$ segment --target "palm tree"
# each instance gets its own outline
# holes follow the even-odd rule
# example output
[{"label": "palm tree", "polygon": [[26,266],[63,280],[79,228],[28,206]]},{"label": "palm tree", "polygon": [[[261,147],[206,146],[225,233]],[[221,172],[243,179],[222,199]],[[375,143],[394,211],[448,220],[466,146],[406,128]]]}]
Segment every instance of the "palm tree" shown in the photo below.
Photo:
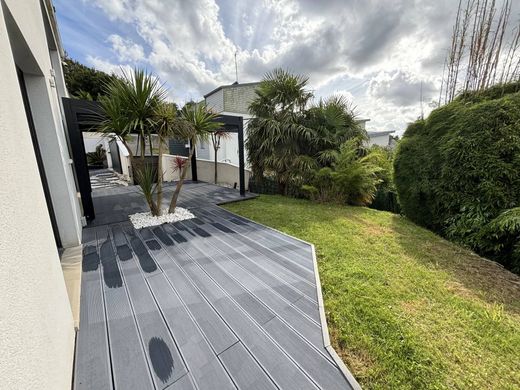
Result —
[{"label": "palm tree", "polygon": [[221,130],[211,133],[211,139],[214,151],[214,183],[217,184],[218,174],[218,150],[220,149],[221,145],[221,140],[230,138],[230,133],[229,133],[225,131],[219,131]]},{"label": "palm tree", "polygon": [[254,118],[249,122],[246,146],[250,163],[255,177],[261,179],[265,172],[271,172],[275,175],[281,193],[287,193],[289,182],[300,179],[305,172],[314,167],[315,161],[306,154],[303,145],[314,142],[314,130],[306,126],[303,121],[305,110],[312,93],[306,90],[307,77],[299,75],[294,75],[284,69],[276,69],[265,75],[256,91],[257,97],[251,102],[249,109]]},{"label": "palm tree", "polygon": [[177,205],[178,198],[186,177],[197,143],[208,140],[212,132],[216,131],[222,127],[221,123],[216,122],[217,115],[209,111],[204,104],[199,104],[195,105],[186,105],[181,111],[180,118],[185,122],[182,127],[177,129],[177,137],[180,139],[185,139],[189,140],[190,147],[187,162],[181,169],[179,181],[178,181],[170,203],[169,213],[174,213]]},{"label": "palm tree", "polygon": [[133,134],[137,134],[137,148],[136,153],[140,153],[141,160],[144,162],[146,140],[149,140],[150,154],[153,155],[152,142],[152,134],[154,126],[154,119],[155,111],[159,105],[163,103],[166,97],[166,91],[156,76],[141,69],[135,69],[133,74],[123,73],[123,77],[111,80],[105,87],[105,91],[108,99],[114,99],[118,101],[120,112],[118,115],[125,119],[125,130],[128,135]]},{"label": "palm tree", "polygon": [[[148,139],[150,148],[150,154],[153,155],[152,136],[157,130],[157,111],[164,102],[166,95],[166,91],[154,75],[143,70],[135,69],[132,75],[123,72],[123,77],[112,79],[104,86],[105,94],[100,100],[102,118],[98,126],[98,131],[108,134],[113,134],[121,140],[129,152],[132,168],[132,175],[137,178],[151,211],[153,215],[160,215],[162,206],[154,201],[154,191],[159,190],[162,198],[162,181],[158,187],[154,182],[155,175],[161,176],[161,172],[156,172],[153,168],[145,165],[145,151],[146,139]],[[137,161],[128,142],[137,133],[137,142],[138,148],[135,153],[140,152],[140,163],[136,166]]]},{"label": "palm tree", "polygon": [[337,156],[341,145],[347,141],[356,138],[360,146],[363,141],[369,140],[366,131],[358,124],[354,110],[349,102],[342,96],[332,96],[326,99],[320,99],[317,103],[312,105],[306,112],[304,121],[306,126],[315,130],[315,142],[307,144],[305,153],[312,156],[316,156],[321,166],[330,166]]}]

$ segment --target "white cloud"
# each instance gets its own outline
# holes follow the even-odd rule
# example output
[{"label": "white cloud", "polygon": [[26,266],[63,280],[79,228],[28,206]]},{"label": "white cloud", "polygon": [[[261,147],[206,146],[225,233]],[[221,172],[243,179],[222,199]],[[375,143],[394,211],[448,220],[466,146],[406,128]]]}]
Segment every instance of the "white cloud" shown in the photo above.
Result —
[{"label": "white cloud", "polygon": [[100,70],[109,74],[114,74],[122,77],[124,73],[128,75],[132,73],[133,69],[130,65],[124,65],[114,64],[108,61],[98,57],[87,55],[87,61],[88,65]]},{"label": "white cloud", "polygon": [[119,61],[126,62],[139,62],[144,60],[144,50],[142,46],[135,43],[128,39],[125,39],[120,36],[116,34],[113,34],[108,37],[108,42],[112,44],[112,49],[118,57]]},{"label": "white cloud", "polygon": [[107,39],[117,59],[99,58],[96,53],[90,53],[89,62],[98,68],[117,72],[118,66],[115,62],[128,65],[143,63],[152,68],[171,89],[171,97],[179,102],[200,98],[216,86],[233,82],[235,77],[234,55],[237,51],[240,82],[256,81],[275,67],[282,67],[310,76],[310,88],[315,90],[317,97],[341,92],[352,99],[359,115],[371,119],[367,127],[376,130],[404,130],[406,123],[417,118],[420,113],[420,85],[422,80],[425,112],[429,110],[428,102],[438,91],[445,51],[448,46],[457,2],[452,0],[439,0],[433,3],[429,0],[329,0],[320,2],[313,0],[267,0],[236,2],[232,0],[195,0],[191,1],[155,0],[93,0],[94,5],[102,10],[113,23],[123,24],[140,38],[132,40],[120,33],[109,35]]}]

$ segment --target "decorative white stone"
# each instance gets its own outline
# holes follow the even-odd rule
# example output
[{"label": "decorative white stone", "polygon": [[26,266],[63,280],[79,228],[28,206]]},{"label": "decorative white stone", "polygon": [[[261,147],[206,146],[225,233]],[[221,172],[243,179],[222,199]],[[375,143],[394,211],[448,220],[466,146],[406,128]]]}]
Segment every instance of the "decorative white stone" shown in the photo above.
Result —
[{"label": "decorative white stone", "polygon": [[196,217],[188,210],[180,207],[176,207],[175,213],[168,213],[168,209],[164,209],[161,216],[152,216],[151,212],[138,213],[129,215],[130,220],[132,223],[135,229],[140,229],[145,227],[156,226],[166,223],[170,223],[194,218]]}]

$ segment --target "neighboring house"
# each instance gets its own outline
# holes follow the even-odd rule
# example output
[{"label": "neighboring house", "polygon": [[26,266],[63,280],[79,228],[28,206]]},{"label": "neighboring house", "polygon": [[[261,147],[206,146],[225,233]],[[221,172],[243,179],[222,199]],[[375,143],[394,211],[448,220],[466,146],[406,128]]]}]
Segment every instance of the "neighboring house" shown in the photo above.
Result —
[{"label": "neighboring house", "polygon": [[367,131],[368,137],[369,137],[368,146],[377,145],[385,147],[395,147],[395,140],[392,135],[395,131]]},{"label": "neighboring house", "polygon": [[[394,147],[396,143],[395,139],[392,135],[395,131],[366,131],[369,138],[367,142],[368,146],[378,145],[384,147]],[[371,119],[358,119],[357,122],[365,131],[366,129],[366,123]]]},{"label": "neighboring house", "polygon": [[369,119],[365,119],[366,118],[362,119],[357,119],[356,121],[357,123],[362,129],[366,130],[366,123],[371,120]]},{"label": "neighboring house", "polygon": [[73,316],[59,254],[70,253],[74,247],[81,260],[80,246],[82,230],[82,207],[78,198],[73,167],[67,139],[61,98],[67,95],[62,69],[63,51],[51,0],[0,0],[0,69],[2,76],[2,87],[0,91],[0,132],[2,136],[0,151],[2,186],[0,193],[0,352],[0,387],[7,389],[70,389],[71,384],[75,333]]},{"label": "neighboring house", "polygon": [[[247,139],[247,126],[248,122],[252,117],[249,113],[248,107],[251,102],[256,96],[255,91],[260,82],[252,82],[243,84],[233,83],[235,84],[221,86],[208,93],[204,97],[207,107],[217,113],[233,116],[239,116],[243,117],[244,123],[244,139]],[[228,138],[222,140],[220,149],[217,155],[219,161],[238,165],[238,141],[237,134],[230,134]],[[201,159],[214,160],[214,152],[211,140],[197,146],[197,156]],[[245,159],[247,167],[247,151],[245,151]]]}]

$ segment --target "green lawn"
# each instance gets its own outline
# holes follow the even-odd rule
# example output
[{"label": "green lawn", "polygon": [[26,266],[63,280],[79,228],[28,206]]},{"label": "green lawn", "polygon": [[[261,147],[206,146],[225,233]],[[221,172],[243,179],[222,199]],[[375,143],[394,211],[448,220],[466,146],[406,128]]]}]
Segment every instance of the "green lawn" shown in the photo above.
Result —
[{"label": "green lawn", "polygon": [[226,205],[227,209],[315,244],[316,248],[329,329],[334,347],[364,388],[385,389],[516,389],[520,388],[520,278],[499,266],[449,242],[399,216],[366,208],[319,204],[277,196],[262,196],[257,199]]}]

